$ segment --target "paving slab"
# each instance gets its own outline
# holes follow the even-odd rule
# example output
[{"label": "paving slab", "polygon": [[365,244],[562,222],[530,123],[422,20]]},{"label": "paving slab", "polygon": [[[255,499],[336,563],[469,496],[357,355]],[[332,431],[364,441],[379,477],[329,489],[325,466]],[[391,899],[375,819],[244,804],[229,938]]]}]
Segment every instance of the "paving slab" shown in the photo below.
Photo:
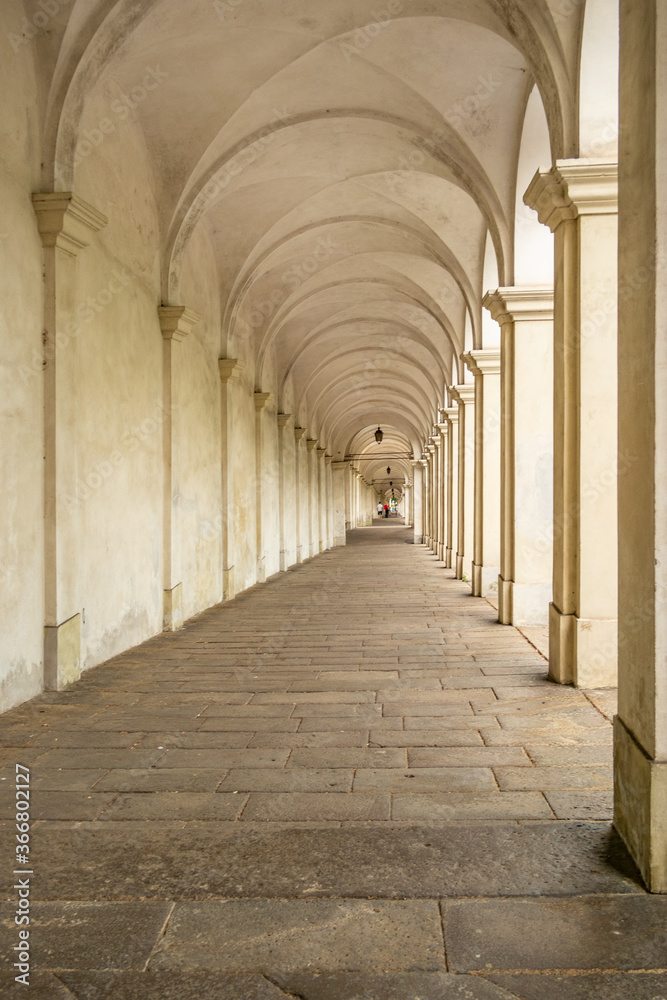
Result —
[{"label": "paving slab", "polygon": [[554,812],[543,794],[536,792],[486,792],[448,793],[439,791],[428,794],[394,794],[392,805],[392,819],[399,821],[418,821],[430,823],[437,821],[468,820],[476,819],[495,820],[503,819],[548,820],[553,818]]},{"label": "paving slab", "polygon": [[424,767],[414,769],[404,769],[396,768],[386,769],[360,768],[356,771],[353,787],[355,791],[378,790],[414,794],[425,792],[462,790],[495,791],[497,787],[491,770],[483,767]]},{"label": "paving slab", "polygon": [[203,821],[232,821],[237,819],[247,803],[248,795],[243,793],[235,794],[206,793],[170,791],[161,792],[120,794],[98,817],[102,822],[127,821],[167,822],[196,820]]},{"label": "paving slab", "polygon": [[449,968],[456,971],[531,970],[663,970],[667,954],[667,898],[642,894],[638,896],[589,896],[584,898],[527,900],[497,899],[444,901],[443,910]]},{"label": "paving slab", "polygon": [[667,995],[667,973],[642,973],[574,974],[570,973],[566,975],[491,975],[487,979],[521,1000],[663,1000]]},{"label": "paving slab", "polygon": [[288,768],[366,768],[370,767],[381,768],[403,768],[407,766],[406,750],[401,748],[369,748],[365,749],[349,748],[323,748],[319,749],[305,748],[299,748],[291,752],[287,765]]},{"label": "paving slab", "polygon": [[[156,946],[173,905],[165,902],[69,902],[46,902],[32,901],[30,915],[31,968],[37,971],[63,969],[142,969]],[[13,947],[17,942],[17,931],[14,921],[13,904],[0,904],[0,958],[5,968],[10,967],[13,961]]]},{"label": "paving slab", "polygon": [[366,974],[336,973],[302,974],[275,974],[271,977],[287,994],[306,1000],[511,1000],[512,995],[490,981],[475,976],[440,973],[400,973],[392,974],[372,973]]},{"label": "paving slab", "polygon": [[[81,973],[65,972],[59,974],[58,978],[70,992],[63,994],[63,1000],[73,997],[77,1000],[285,1000],[285,993],[262,975],[246,975],[238,976],[212,972],[149,972],[97,973],[93,972]],[[35,997],[35,1000],[60,1000],[60,995],[54,992],[53,996]],[[32,985],[29,1000],[33,1000]]]},{"label": "paving slab", "polygon": [[273,970],[374,971],[378,967],[400,971],[419,969],[434,971],[444,969],[444,951],[439,911],[434,901],[311,900],[229,900],[177,904],[164,936],[150,961],[150,969],[174,970],[194,968],[239,972],[269,972]]},{"label": "paving slab", "polygon": [[[36,899],[67,899],[75,886],[78,899],[198,899],[234,897],[299,898],[309,890],[315,895],[341,897],[422,898],[481,896],[527,896],[602,893],[644,893],[636,871],[617,835],[606,824],[555,822],[523,823],[494,821],[406,825],[375,823],[352,829],[264,829],[248,823],[106,822],[89,823],[34,823],[31,835],[32,859],[40,877],[33,890]],[[1,824],[2,851],[8,852],[15,832],[11,824]],[[1,890],[9,900],[13,897],[6,883]]]},{"label": "paving slab", "polygon": [[256,792],[251,794],[247,805],[243,811],[241,818],[243,822],[258,821],[352,821],[389,820],[391,816],[391,800],[389,794],[373,794],[369,793],[349,794],[334,792],[319,793],[315,792],[271,793]]},{"label": "paving slab", "polygon": [[538,789],[544,790],[551,789],[559,790],[578,789],[611,789],[613,785],[612,767],[575,766],[567,767],[494,767],[494,773],[501,790]]}]

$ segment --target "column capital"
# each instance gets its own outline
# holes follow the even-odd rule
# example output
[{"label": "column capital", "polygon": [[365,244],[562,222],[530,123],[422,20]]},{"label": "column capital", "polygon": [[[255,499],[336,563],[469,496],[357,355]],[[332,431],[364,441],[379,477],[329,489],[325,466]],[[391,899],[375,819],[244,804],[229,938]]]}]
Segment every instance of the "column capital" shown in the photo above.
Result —
[{"label": "column capital", "polygon": [[482,305],[491,313],[492,317],[501,327],[506,324],[522,321],[547,320],[553,319],[554,301],[554,292],[553,287],[503,287],[487,292],[482,301]]},{"label": "column capital", "polygon": [[239,359],[235,359],[219,358],[218,362],[221,381],[225,384],[231,381],[235,381],[240,378],[243,371],[246,367],[246,363]]},{"label": "column capital", "polygon": [[57,192],[55,193],[33,193],[32,200],[37,219],[38,230],[44,247],[56,247],[75,257],[92,242],[92,237],[109,223],[107,217],[95,209],[87,202],[70,192]]},{"label": "column capital", "polygon": [[318,458],[324,457],[326,453],[326,449],[322,448],[317,448],[316,451]]},{"label": "column capital", "polygon": [[255,407],[256,411],[260,412],[272,401],[274,397],[272,393],[255,391],[254,395]]},{"label": "column capital", "polygon": [[301,440],[306,432],[306,428],[295,426],[294,430],[295,438],[298,442]]},{"label": "column capital", "polygon": [[454,400],[462,404],[470,404],[474,402],[474,398],[475,388],[474,383],[464,383],[454,386],[450,386],[450,392]]},{"label": "column capital", "polygon": [[[449,425],[446,421],[446,419],[443,419],[443,421],[438,423],[437,427],[441,435],[446,435],[449,431]],[[446,410],[444,408],[441,412],[441,415],[445,418],[446,414]]]},{"label": "column capital", "polygon": [[332,465],[333,460],[333,456],[325,454],[325,463],[327,466]]},{"label": "column capital", "polygon": [[191,333],[192,327],[200,321],[200,315],[185,306],[163,306],[158,306],[158,312],[163,340],[183,341]]},{"label": "column capital", "polygon": [[560,160],[550,170],[542,169],[537,171],[523,197],[524,203],[537,212],[539,221],[554,232],[561,222],[575,219],[580,215],[603,214],[616,214],[618,210],[618,164],[615,160],[579,158]]},{"label": "column capital", "polygon": [[307,448],[308,452],[312,452],[317,445],[318,444],[317,439],[313,439],[307,438],[306,443]]},{"label": "column capital", "polygon": [[291,414],[287,413],[277,413],[277,422],[280,429],[284,429],[287,425],[292,416]]},{"label": "column capital", "polygon": [[469,351],[461,356],[469,369],[475,376],[479,376],[496,374],[500,374],[501,354],[499,346],[492,348]]},{"label": "column capital", "polygon": [[445,408],[444,413],[447,419],[449,425],[457,424],[459,417],[458,405],[453,407]]},{"label": "column capital", "polygon": [[350,466],[350,461],[340,460],[335,461],[334,462],[332,458],[332,467],[336,470],[340,470]]}]

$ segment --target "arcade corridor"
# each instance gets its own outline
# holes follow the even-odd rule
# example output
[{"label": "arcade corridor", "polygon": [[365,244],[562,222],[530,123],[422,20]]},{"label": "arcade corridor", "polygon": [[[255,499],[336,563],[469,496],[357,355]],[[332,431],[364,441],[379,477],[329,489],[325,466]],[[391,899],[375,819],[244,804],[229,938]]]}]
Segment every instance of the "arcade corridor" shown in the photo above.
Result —
[{"label": "arcade corridor", "polygon": [[[14,760],[31,767],[33,795],[33,967],[30,996],[36,1000],[363,1000],[651,1000],[666,993],[667,897],[647,895],[624,848],[611,829],[611,692],[577,690],[545,681],[546,662],[516,629],[498,625],[493,608],[454,577],[401,523],[379,521],[349,534],[347,544],[291,570],[90,672],[64,692],[47,694],[4,715],[2,780],[12,781]],[[2,997],[24,996],[7,973],[0,983]],[[3,960],[13,942],[3,935]]]}]

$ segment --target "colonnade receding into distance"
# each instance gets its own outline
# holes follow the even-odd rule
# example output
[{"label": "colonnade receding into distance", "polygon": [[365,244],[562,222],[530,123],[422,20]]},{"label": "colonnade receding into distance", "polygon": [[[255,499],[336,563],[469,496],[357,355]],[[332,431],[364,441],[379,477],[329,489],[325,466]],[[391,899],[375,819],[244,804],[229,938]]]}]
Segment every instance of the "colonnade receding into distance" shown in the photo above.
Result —
[{"label": "colonnade receding into distance", "polygon": [[0,694],[3,708],[67,685],[101,662],[338,544],[350,529],[371,524],[378,500],[396,494],[417,543],[426,545],[476,596],[496,599],[501,624],[549,626],[549,675],[555,683],[591,688],[617,685],[615,822],[652,890],[667,892],[667,392],[666,368],[667,12],[653,0],[621,0],[619,9],[607,0],[392,1],[379,17],[373,0],[304,0],[303,7],[261,0],[228,6],[201,0],[77,0],[29,19],[20,0],[7,0],[0,11],[0,40],[15,90],[1,110],[5,135],[27,137],[1,151],[0,196],[7,212],[0,299],[8,337],[3,368],[3,460],[9,486],[0,497],[1,575],[10,584],[1,611]]}]

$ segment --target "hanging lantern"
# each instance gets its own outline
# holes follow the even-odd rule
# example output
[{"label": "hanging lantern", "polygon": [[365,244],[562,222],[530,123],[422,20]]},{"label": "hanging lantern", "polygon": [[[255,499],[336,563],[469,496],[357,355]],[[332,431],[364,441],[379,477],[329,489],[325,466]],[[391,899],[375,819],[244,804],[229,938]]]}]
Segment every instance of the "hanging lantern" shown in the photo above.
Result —
[{"label": "hanging lantern", "polygon": [[383,438],[383,433],[380,427],[378,425],[378,429],[375,433],[375,438],[377,443],[381,442]]},{"label": "hanging lantern", "polygon": [[390,474],[391,472],[391,468],[389,467],[388,466],[386,470],[387,474]]}]

